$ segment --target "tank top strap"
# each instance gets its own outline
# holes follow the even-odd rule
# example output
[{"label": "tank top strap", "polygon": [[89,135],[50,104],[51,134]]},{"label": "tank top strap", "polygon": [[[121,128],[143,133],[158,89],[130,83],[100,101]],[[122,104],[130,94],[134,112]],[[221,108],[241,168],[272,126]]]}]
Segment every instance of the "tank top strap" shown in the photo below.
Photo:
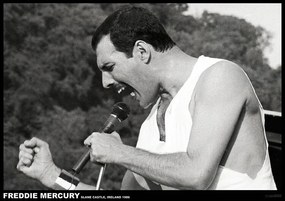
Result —
[{"label": "tank top strap", "polygon": [[[197,61],[194,66],[192,71],[189,77],[181,88],[178,92],[174,98],[174,100],[177,99],[181,99],[179,101],[180,102],[184,100],[185,103],[189,103],[189,101],[191,98],[195,87],[202,73],[210,67],[214,65],[216,63],[222,60],[222,59],[206,57],[204,55],[200,55],[202,56],[199,56]],[[180,97],[180,95],[184,97],[182,99],[178,98]]]},{"label": "tank top strap", "polygon": [[[185,84],[189,84],[190,85],[192,90],[194,89],[202,73],[212,66],[218,62],[222,60],[223,59],[212,58],[206,57],[202,55],[203,56],[200,56],[196,64],[195,65],[190,77],[189,82]],[[187,88],[186,86],[185,88]]]},{"label": "tank top strap", "polygon": [[267,153],[268,151],[269,143],[268,142],[265,129],[265,115],[264,110],[260,102],[260,107],[259,108],[262,121],[263,127],[263,132],[264,136],[267,149]]}]

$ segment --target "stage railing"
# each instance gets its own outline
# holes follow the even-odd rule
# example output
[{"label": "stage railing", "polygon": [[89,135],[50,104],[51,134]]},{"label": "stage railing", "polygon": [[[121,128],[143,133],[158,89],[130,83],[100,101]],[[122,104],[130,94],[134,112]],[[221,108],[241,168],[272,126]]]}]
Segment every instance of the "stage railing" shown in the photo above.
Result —
[{"label": "stage railing", "polygon": [[273,111],[265,110],[265,128],[267,137],[269,144],[269,151],[272,169],[275,181],[278,189],[282,189],[282,113]]}]

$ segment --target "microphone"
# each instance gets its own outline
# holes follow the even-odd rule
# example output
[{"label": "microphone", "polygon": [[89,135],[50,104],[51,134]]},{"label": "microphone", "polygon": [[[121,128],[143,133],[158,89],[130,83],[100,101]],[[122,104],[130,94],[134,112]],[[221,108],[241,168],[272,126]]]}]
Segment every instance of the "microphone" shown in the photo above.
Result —
[{"label": "microphone", "polygon": [[[103,127],[99,132],[109,133],[109,134],[113,132],[116,125],[121,122],[127,118],[130,112],[130,110],[126,104],[122,102],[119,102],[114,105],[111,113],[109,117],[106,122],[105,122]],[[72,169],[74,172],[78,174],[90,159],[90,149],[89,147],[73,167]]]}]

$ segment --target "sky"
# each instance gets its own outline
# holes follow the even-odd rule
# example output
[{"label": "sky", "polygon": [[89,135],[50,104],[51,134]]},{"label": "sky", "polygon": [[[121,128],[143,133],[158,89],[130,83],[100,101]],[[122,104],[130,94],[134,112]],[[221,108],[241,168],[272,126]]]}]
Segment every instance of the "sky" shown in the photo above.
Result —
[{"label": "sky", "polygon": [[281,3],[247,3],[249,4],[241,3],[189,3],[189,10],[184,14],[189,14],[199,18],[205,9],[209,12],[218,13],[222,15],[232,15],[244,19],[255,26],[260,26],[262,27],[271,33],[272,37],[270,43],[272,45],[266,48],[264,53],[266,58],[268,58],[269,64],[271,67],[276,68],[281,64],[281,7]]}]

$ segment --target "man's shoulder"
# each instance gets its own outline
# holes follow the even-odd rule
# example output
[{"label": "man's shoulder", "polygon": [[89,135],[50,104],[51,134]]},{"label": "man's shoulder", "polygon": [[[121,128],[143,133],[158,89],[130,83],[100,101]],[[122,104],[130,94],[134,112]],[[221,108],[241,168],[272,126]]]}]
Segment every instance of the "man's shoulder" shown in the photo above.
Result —
[{"label": "man's shoulder", "polygon": [[204,81],[225,81],[234,79],[234,80],[238,79],[240,81],[248,81],[244,78],[247,78],[245,73],[241,67],[235,63],[232,62],[228,60],[220,60],[214,64],[206,70],[205,70],[201,76],[201,78],[204,78]]},{"label": "man's shoulder", "polygon": [[201,75],[198,82],[197,81],[196,92],[197,96],[204,97],[206,98],[212,95],[220,95],[227,94],[234,95],[246,96],[247,92],[250,88],[250,82],[246,74],[240,66],[230,61],[226,60],[220,60],[204,71]]}]

